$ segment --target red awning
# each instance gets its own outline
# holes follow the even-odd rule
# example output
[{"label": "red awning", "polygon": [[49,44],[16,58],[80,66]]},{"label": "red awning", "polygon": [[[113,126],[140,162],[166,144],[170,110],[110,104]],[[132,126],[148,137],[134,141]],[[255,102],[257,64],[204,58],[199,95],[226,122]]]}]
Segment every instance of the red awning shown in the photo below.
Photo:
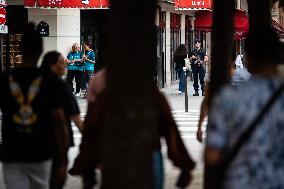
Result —
[{"label": "red awning", "polygon": [[[249,21],[248,17],[245,12],[246,11],[236,9],[235,13],[234,22],[235,28],[234,39],[237,40],[243,39],[246,35],[248,31],[249,27]],[[196,30],[211,31],[212,23],[212,11],[201,11],[197,13],[196,12],[195,28]]]},{"label": "red awning", "polygon": [[34,0],[24,0],[24,5],[27,7],[49,8],[71,8],[88,9],[92,9],[109,8],[109,1],[107,0],[64,0],[37,0],[37,2]]},{"label": "red awning", "polygon": [[279,23],[274,20],[272,20],[272,28],[274,28],[274,29],[280,38],[284,38],[284,29]]}]

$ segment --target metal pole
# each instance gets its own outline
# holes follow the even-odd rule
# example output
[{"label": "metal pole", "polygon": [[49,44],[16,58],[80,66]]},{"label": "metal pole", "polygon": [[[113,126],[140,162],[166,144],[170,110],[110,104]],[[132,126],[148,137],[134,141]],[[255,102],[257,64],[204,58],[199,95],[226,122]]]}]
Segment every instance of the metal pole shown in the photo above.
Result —
[{"label": "metal pole", "polygon": [[188,98],[187,83],[187,78],[186,67],[183,67],[184,74],[185,76],[184,75],[185,82],[184,80],[185,84],[185,112],[188,112]]}]

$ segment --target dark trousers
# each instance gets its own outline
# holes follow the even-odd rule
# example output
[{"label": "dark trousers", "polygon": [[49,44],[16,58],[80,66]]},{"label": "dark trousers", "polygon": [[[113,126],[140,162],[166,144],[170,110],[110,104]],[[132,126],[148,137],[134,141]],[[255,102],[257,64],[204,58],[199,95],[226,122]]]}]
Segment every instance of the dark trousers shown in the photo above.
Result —
[{"label": "dark trousers", "polygon": [[79,93],[82,85],[83,73],[84,73],[83,71],[73,70],[68,70],[67,79],[67,81],[71,86],[74,92],[73,84],[73,80],[75,77],[76,88],[75,92],[78,93]]},{"label": "dark trousers", "polygon": [[92,71],[86,70],[84,73],[83,79],[83,83],[82,90],[86,90],[87,88],[87,86],[90,80],[94,75],[94,71]]},{"label": "dark trousers", "polygon": [[192,65],[193,78],[194,82],[193,86],[195,91],[199,91],[199,84],[198,79],[200,80],[201,90],[204,91],[205,87],[205,80],[204,82],[206,71],[205,67],[196,65]]}]

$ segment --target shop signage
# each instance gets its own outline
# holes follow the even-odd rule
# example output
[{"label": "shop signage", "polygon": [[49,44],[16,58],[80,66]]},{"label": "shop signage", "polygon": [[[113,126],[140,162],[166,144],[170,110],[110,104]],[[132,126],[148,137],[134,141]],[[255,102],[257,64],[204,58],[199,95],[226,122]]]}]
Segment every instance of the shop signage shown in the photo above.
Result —
[{"label": "shop signage", "polygon": [[4,7],[7,6],[7,1],[5,0],[0,0],[0,7]]},{"label": "shop signage", "polygon": [[1,7],[0,10],[0,24],[5,24],[6,22],[6,10],[5,9]]},{"label": "shop signage", "polygon": [[27,7],[35,7],[36,5],[36,0],[24,0],[24,6]]},{"label": "shop signage", "polygon": [[78,8],[82,9],[87,8],[85,9],[91,8],[89,9],[100,8],[108,8],[109,6],[109,1],[107,0],[37,0],[35,3],[35,0],[23,0],[25,1],[24,3],[26,7],[33,7],[35,6],[41,8]]},{"label": "shop signage", "polygon": [[175,5],[176,3],[176,9],[188,9],[186,10],[195,9],[211,9],[212,7],[212,0],[176,0]]},{"label": "shop signage", "polygon": [[8,32],[8,26],[6,25],[0,25],[0,34],[7,34]]},{"label": "shop signage", "polygon": [[40,35],[41,36],[45,37],[49,36],[49,26],[45,21],[41,21],[37,26],[37,31]]}]

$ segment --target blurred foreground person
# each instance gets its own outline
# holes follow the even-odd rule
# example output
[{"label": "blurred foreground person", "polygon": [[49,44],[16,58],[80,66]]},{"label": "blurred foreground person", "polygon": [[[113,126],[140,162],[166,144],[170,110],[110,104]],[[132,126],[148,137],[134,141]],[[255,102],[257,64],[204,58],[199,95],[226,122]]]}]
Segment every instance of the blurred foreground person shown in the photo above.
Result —
[{"label": "blurred foreground person", "polygon": [[[249,34],[245,42],[245,49],[247,57],[248,69],[253,76],[246,83],[240,86],[236,86],[228,85],[224,87],[216,94],[209,112],[209,116],[205,154],[205,188],[246,189],[250,189],[254,188],[261,189],[284,188],[284,150],[283,146],[284,134],[284,105],[283,82],[278,76],[277,65],[279,62],[279,43],[278,38],[274,31],[270,28],[259,28],[249,32]],[[264,115],[260,114],[263,110]],[[275,102],[272,101],[272,95]]]},{"label": "blurred foreground person", "polygon": [[[231,79],[230,84],[233,85],[240,85],[249,79],[251,75],[247,70],[245,67],[239,68],[238,69],[238,65],[234,62],[235,58],[235,50],[233,50],[232,57],[231,61],[229,61],[231,69],[230,71]],[[206,80],[205,91],[205,95],[203,99],[201,104],[200,111],[198,126],[198,129],[196,134],[197,138],[198,141],[201,142],[203,141],[203,136],[202,125],[204,120],[208,115],[208,105],[209,89],[210,79],[210,75],[208,74],[205,80]]]},{"label": "blurred foreground person", "polygon": [[[106,70],[104,69],[97,73],[95,77],[91,80],[87,98],[89,102],[88,112],[86,118],[84,127],[82,143],[80,147],[80,154],[76,159],[73,167],[70,172],[72,175],[81,175],[86,178],[86,173],[90,172],[90,167],[98,167],[103,169],[102,160],[103,151],[102,146],[104,127],[105,123],[106,105],[105,82]],[[185,147],[181,138],[175,122],[172,116],[170,108],[164,96],[156,89],[154,92],[154,98],[155,98],[160,111],[159,126],[157,133],[156,144],[153,150],[153,171],[154,189],[162,189],[164,180],[163,158],[160,150],[161,148],[160,137],[164,137],[168,147],[168,157],[173,161],[174,165],[180,168],[181,174],[176,184],[180,188],[184,188],[191,182],[191,172],[194,168],[195,164],[189,155]],[[92,86],[101,80],[101,82],[96,89]],[[95,79],[99,76],[98,80]],[[88,181],[85,178],[84,181]]]},{"label": "blurred foreground person", "polygon": [[52,163],[52,159],[55,150],[57,150],[58,160],[58,168],[56,174],[56,182],[61,184],[65,183],[67,164],[68,131],[65,122],[64,114],[61,103],[62,96],[60,92],[60,86],[57,78],[53,78],[47,77],[41,70],[36,67],[39,58],[42,52],[42,39],[35,30],[34,24],[27,24],[22,42],[23,58],[23,64],[19,67],[4,74],[0,79],[0,107],[3,114],[2,131],[1,160],[3,163],[3,169],[4,183],[7,189],[48,189]]},{"label": "blurred foreground person", "polygon": [[[67,126],[68,126],[70,146],[74,146],[73,130],[72,129],[71,120],[73,121],[80,131],[82,131],[82,122],[80,116],[80,111],[76,100],[72,93],[72,90],[70,86],[67,82],[60,79],[65,73],[66,64],[64,60],[64,57],[59,53],[55,51],[51,51],[46,54],[43,58],[43,60],[41,65],[41,69],[50,77],[55,77],[59,78],[60,86],[60,90],[62,91],[64,98],[62,98],[62,103],[66,120],[67,120]],[[55,174],[60,165],[58,154],[55,154],[53,160],[52,173],[51,178],[50,189],[62,189],[64,185],[58,185],[58,183],[56,183],[56,174]]]}]

